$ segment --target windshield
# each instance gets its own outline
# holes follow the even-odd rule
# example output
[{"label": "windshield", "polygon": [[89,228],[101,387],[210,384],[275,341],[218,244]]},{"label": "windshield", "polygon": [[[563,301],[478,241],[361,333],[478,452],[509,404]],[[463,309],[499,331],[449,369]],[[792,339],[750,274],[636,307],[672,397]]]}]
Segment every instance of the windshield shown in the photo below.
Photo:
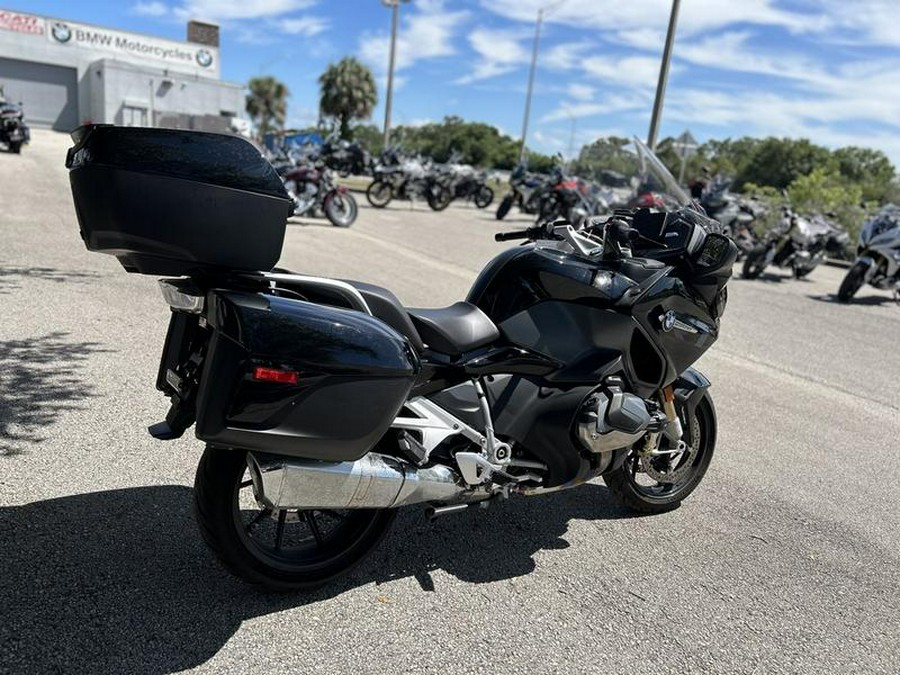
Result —
[{"label": "windshield", "polygon": [[636,149],[644,182],[649,174],[655,182],[659,184],[661,190],[674,199],[681,207],[692,207],[693,203],[690,197],[678,184],[676,180],[662,162],[650,149],[645,143],[635,136],[633,141]]},{"label": "windshield", "polygon": [[885,232],[900,226],[900,207],[893,204],[887,204],[877,215],[864,225],[860,235],[861,242],[865,243]]}]

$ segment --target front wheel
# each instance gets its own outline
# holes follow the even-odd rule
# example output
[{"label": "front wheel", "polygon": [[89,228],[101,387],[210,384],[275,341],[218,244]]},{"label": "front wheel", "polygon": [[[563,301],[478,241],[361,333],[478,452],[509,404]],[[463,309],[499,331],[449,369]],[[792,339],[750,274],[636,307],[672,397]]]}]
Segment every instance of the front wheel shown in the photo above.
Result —
[{"label": "front wheel", "polygon": [[622,504],[637,512],[651,514],[660,513],[674,509],[697,488],[705,474],[712,459],[716,441],[717,426],[715,410],[708,392],[697,405],[691,419],[687,421],[691,428],[693,443],[679,454],[644,457],[634,450],[629,451],[622,465],[604,476],[606,485]]},{"label": "front wheel", "polygon": [[194,488],[194,511],[203,538],[227,571],[245,581],[279,591],[309,590],[322,585],[346,573],[360,562],[373,550],[390,528],[396,512],[386,509],[328,510],[273,510],[260,507],[255,500],[248,468],[246,451],[207,447],[198,466]]},{"label": "front wheel", "polygon": [[502,199],[500,204],[496,212],[496,219],[501,220],[508,214],[512,206],[514,200],[513,196],[508,194]]},{"label": "front wheel", "polygon": [[439,184],[435,184],[427,189],[426,194],[426,200],[430,208],[434,211],[441,211],[447,208],[453,200],[453,195],[449,188]]},{"label": "front wheel", "polygon": [[748,253],[747,257],[744,262],[742,270],[742,276],[747,279],[757,279],[765,269],[766,265],[765,261],[767,250],[765,247],[756,247]]},{"label": "front wheel", "polygon": [[865,283],[865,277],[868,270],[868,265],[857,261],[848,271],[839,288],[837,297],[840,302],[848,303]]},{"label": "front wheel", "polygon": [[351,194],[334,191],[326,198],[324,205],[324,211],[327,218],[334,226],[341,227],[349,227],[355,222],[358,212],[358,206],[355,199]]},{"label": "front wheel", "polygon": [[373,207],[378,208],[384,208],[389,204],[393,196],[392,186],[388,183],[380,180],[374,180],[368,187],[366,191],[366,198]]},{"label": "front wheel", "polygon": [[474,198],[474,203],[478,208],[483,209],[489,206],[493,202],[494,196],[493,190],[487,186],[481,186]]},{"label": "front wheel", "polygon": [[22,141],[10,141],[8,146],[11,153],[16,154],[20,154],[22,146]]}]

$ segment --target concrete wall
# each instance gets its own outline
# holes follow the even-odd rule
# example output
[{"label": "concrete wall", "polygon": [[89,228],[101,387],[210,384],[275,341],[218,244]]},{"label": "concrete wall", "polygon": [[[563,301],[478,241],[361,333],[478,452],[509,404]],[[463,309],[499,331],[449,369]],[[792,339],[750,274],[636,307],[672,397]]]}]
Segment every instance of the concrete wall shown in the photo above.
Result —
[{"label": "concrete wall", "polygon": [[148,119],[158,119],[162,116],[174,114],[190,115],[225,114],[236,116],[242,114],[244,107],[244,95],[240,86],[225,82],[176,74],[159,69],[137,69],[130,65],[110,60],[103,60],[92,66],[89,72],[90,87],[104,90],[101,97],[96,97],[97,107],[91,107],[91,120],[98,123],[124,124],[123,106],[147,108]]}]

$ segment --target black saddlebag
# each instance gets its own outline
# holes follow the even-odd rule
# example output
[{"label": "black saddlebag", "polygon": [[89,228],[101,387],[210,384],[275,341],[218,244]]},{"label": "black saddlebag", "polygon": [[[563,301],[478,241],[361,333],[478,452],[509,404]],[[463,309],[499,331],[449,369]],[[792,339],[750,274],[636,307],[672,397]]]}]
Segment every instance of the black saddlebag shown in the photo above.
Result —
[{"label": "black saddlebag", "polygon": [[403,337],[379,320],[363,313],[256,293],[216,291],[209,294],[207,316],[212,333],[203,367],[197,401],[196,436],[211,444],[331,461],[345,461],[359,459],[383,436],[407,398],[419,367],[418,358]]},{"label": "black saddlebag", "polygon": [[291,201],[275,170],[248,140],[235,136],[176,130],[93,125],[80,127],[72,135],[75,145],[69,151],[66,162],[82,237],[89,250],[115,255],[128,271],[146,274],[179,276],[228,271],[270,271],[280,257]]}]

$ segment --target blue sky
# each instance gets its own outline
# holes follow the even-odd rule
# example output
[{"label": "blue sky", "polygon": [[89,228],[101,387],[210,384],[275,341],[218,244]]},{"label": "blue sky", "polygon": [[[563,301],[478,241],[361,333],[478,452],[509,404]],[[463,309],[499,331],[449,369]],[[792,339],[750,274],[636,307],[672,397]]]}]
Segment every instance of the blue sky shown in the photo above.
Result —
[{"label": "blue sky", "polygon": [[[520,134],[534,24],[538,8],[553,5],[544,22],[528,145],[545,152],[568,151],[574,126],[576,147],[604,134],[646,135],[671,0],[418,0],[402,5],[393,123],[418,124],[452,114],[493,124],[516,138]],[[698,139],[771,135],[807,138],[830,147],[852,144],[880,148],[900,166],[900,21],[894,0],[682,0],[673,63],[660,135],[676,135],[688,128]],[[26,0],[0,0],[5,7],[183,40],[186,17],[213,19],[222,25],[222,75],[240,83],[255,75],[273,74],[290,87],[289,123],[300,126],[316,121],[318,76],[329,62],[353,53],[372,67],[382,85],[386,69],[390,12],[377,0],[125,0],[121,2]],[[382,90],[373,121],[383,122]]]}]

